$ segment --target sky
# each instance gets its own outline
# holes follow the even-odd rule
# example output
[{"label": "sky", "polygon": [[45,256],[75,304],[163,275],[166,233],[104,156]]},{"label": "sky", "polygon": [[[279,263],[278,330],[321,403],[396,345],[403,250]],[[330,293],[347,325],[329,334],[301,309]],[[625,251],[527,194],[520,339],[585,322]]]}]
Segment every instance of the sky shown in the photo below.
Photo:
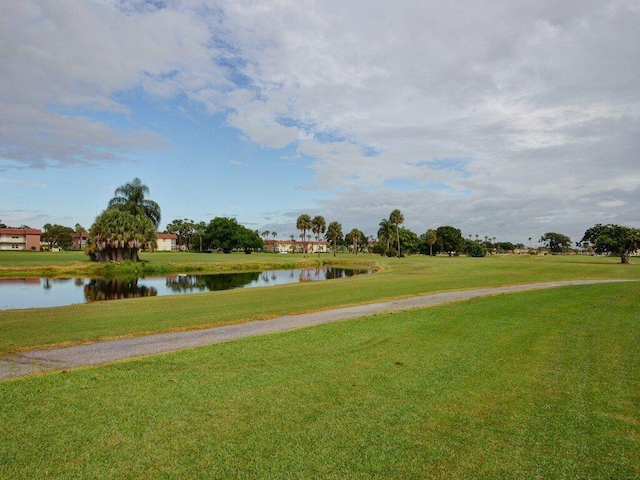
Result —
[{"label": "sky", "polygon": [[436,1],[432,0],[358,1],[265,0],[261,1],[22,0],[0,2],[0,220],[7,225],[40,228],[46,223],[90,226],[120,185],[140,177],[163,212],[160,229],[175,218],[209,222],[215,216],[233,217],[250,229],[277,231],[280,239],[296,233],[295,219],[303,213],[342,223],[344,234],[354,228],[375,236],[380,222],[398,207],[404,215],[404,225],[418,234],[448,224],[469,235],[527,244],[548,232],[562,233],[577,241],[596,222],[640,227],[640,3],[636,1]]}]

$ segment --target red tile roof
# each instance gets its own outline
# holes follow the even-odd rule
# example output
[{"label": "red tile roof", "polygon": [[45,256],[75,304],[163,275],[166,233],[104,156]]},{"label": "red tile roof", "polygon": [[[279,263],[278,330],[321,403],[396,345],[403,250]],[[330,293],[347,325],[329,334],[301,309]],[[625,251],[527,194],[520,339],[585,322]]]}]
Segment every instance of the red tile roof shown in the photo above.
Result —
[{"label": "red tile roof", "polygon": [[41,230],[35,229],[29,229],[9,228],[0,228],[0,234],[7,234],[30,235],[41,235]]}]

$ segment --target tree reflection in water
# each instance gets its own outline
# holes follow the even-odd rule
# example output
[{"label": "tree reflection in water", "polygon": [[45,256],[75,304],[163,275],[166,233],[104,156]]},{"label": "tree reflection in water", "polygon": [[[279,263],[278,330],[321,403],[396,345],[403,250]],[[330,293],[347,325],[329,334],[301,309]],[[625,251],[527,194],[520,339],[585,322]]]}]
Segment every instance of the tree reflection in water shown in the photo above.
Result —
[{"label": "tree reflection in water", "polygon": [[168,277],[165,285],[175,292],[204,291],[213,291],[224,290],[242,287],[260,279],[260,272],[239,272],[241,273],[225,274],[193,275],[180,275]]},{"label": "tree reflection in water", "polygon": [[349,277],[359,274],[363,274],[370,273],[370,270],[358,269],[360,270],[352,269],[348,269],[333,267],[328,267],[326,272],[325,279],[333,279]]},{"label": "tree reflection in water", "polygon": [[113,279],[109,280],[103,279],[91,279],[84,287],[84,292],[86,300],[90,302],[95,301],[111,300],[140,297],[157,296],[158,293],[156,288],[147,286],[139,286],[137,278],[131,280]]},{"label": "tree reflection in water", "polygon": [[249,287],[256,287],[280,285],[302,281],[317,281],[342,278],[360,274],[372,273],[367,269],[354,270],[334,267],[315,267],[304,269],[272,270],[260,272],[245,272],[220,274],[176,275],[169,277],[153,277],[134,279],[38,278],[20,278],[0,279],[0,309],[38,308],[69,305],[75,303],[153,296],[171,295]]},{"label": "tree reflection in water", "polygon": [[[359,274],[371,273],[368,269],[348,269],[332,267],[320,267],[322,268],[294,269],[289,271],[277,270],[258,272],[245,272],[221,274],[187,275],[185,274],[167,277],[165,286],[173,292],[182,293],[197,291],[215,291],[246,287],[253,284],[266,285],[277,283],[278,275],[282,276],[282,281],[287,276],[292,279],[297,277],[301,282],[343,278]],[[290,283],[285,281],[279,283]]]}]

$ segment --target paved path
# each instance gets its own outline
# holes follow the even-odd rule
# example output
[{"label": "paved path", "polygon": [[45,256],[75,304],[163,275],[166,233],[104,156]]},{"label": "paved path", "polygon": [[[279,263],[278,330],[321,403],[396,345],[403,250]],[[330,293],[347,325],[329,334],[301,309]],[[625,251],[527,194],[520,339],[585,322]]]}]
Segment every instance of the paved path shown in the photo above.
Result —
[{"label": "paved path", "polygon": [[572,285],[580,285],[610,282],[605,280],[597,281],[571,281],[539,283],[438,293],[364,305],[325,310],[304,314],[283,316],[271,319],[213,328],[156,334],[132,338],[111,340],[62,348],[36,350],[0,356],[0,380],[4,380],[49,371],[59,371],[77,367],[102,364],[135,357],[155,354],[264,334],[284,331],[381,313],[404,310],[505,293],[518,292]]}]

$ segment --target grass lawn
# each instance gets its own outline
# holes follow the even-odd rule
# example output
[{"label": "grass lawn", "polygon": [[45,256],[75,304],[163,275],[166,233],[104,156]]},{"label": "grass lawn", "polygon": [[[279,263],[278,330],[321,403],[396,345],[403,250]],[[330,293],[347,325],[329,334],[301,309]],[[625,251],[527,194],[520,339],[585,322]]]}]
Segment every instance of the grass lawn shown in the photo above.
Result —
[{"label": "grass lawn", "polygon": [[[616,258],[572,256],[553,256],[546,257],[512,256],[477,258],[460,258],[416,256],[400,259],[359,254],[357,261],[378,266],[381,270],[375,274],[315,283],[306,283],[254,289],[222,291],[170,297],[151,297],[42,309],[3,311],[0,317],[0,353],[38,346],[84,342],[103,338],[137,335],[162,331],[215,326],[302,312],[441,291],[532,282],[577,279],[640,279],[640,265],[635,258],[630,265],[620,265]],[[226,269],[237,265],[245,269],[253,259],[263,255],[240,255],[233,256],[185,254],[228,261]],[[150,258],[159,263],[163,258],[179,257],[183,254],[155,254]],[[304,260],[298,255],[264,255],[270,257]],[[356,256],[338,256],[338,262],[356,261]],[[334,258],[328,255],[323,261]]]},{"label": "grass lawn", "polygon": [[42,252],[15,251],[0,251],[0,269],[22,267],[26,268],[30,267],[51,266],[63,266],[80,263],[89,263],[88,257],[84,255],[81,251]]},{"label": "grass lawn", "polygon": [[0,278],[33,276],[48,277],[90,276],[94,277],[107,276],[130,275],[137,276],[175,273],[180,272],[224,272],[232,270],[251,270],[256,271],[283,267],[310,266],[326,263],[339,263],[347,260],[352,263],[354,257],[350,255],[341,256],[337,260],[328,254],[321,257],[314,255],[286,255],[257,253],[249,255],[242,253],[226,254],[206,254],[186,252],[160,252],[150,253],[144,252],[140,253],[141,263],[124,262],[120,264],[91,262],[81,251],[48,252],[2,251],[0,255]]},{"label": "grass lawn", "polygon": [[[285,255],[256,253],[249,255],[243,253],[221,254],[206,254],[187,252],[157,252],[153,253],[143,252],[140,255],[141,260],[154,263],[175,264],[240,264],[248,262],[258,263],[263,260],[287,263],[301,261],[306,257],[300,255]],[[0,270],[18,267],[48,267],[91,264],[90,260],[82,251],[40,252],[12,251],[1,251],[0,256]],[[316,259],[317,255],[308,255],[306,258]]]},{"label": "grass lawn", "polygon": [[506,295],[390,315],[381,315],[284,333],[252,338],[115,364],[0,383],[0,478],[24,479],[129,478],[337,479],[486,478],[523,479],[539,478],[608,479],[640,478],[640,284],[632,283],[573,287]]}]

